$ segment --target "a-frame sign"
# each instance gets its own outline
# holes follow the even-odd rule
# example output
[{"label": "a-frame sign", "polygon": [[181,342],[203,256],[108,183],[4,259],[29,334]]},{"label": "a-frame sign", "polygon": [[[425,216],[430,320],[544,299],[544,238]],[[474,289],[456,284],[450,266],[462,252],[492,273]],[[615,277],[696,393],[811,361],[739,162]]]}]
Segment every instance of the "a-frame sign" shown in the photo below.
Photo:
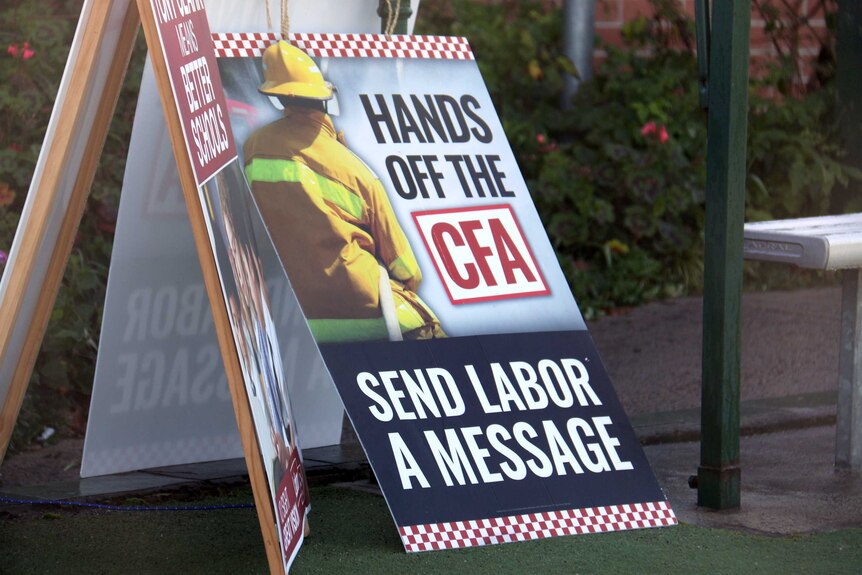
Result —
[{"label": "a-frame sign", "polygon": [[[458,38],[307,34],[290,36],[231,34],[217,36],[219,61],[201,0],[137,0],[152,59],[229,384],[271,570],[286,570],[301,543],[308,499],[267,296],[255,244],[262,240],[250,213],[264,217],[264,236],[276,248],[306,321],[304,336],[313,337],[382,488],[406,551],[428,551],[567,535],[671,525],[676,521],[616,397],[550,245],[466,40]],[[83,78],[76,94],[60,98],[57,113],[72,118],[50,142],[60,147],[39,175],[53,194],[71,169],[85,197],[94,160],[79,170],[69,158],[70,138],[85,127],[96,158],[129,52],[114,49],[112,18],[124,21],[125,39],[137,26],[136,5],[120,0],[87,3],[73,50]],[[13,357],[7,348],[14,341],[28,288],[52,284],[31,271],[38,245],[14,252],[0,299],[2,356]],[[114,72],[94,93],[115,95],[103,105],[99,123],[87,115],[89,97],[86,62],[106,53],[116,56]],[[18,239],[38,243],[52,214],[37,191]],[[27,377],[20,378],[5,394],[2,445],[6,446]],[[233,134],[234,109],[256,119]],[[32,348],[41,341],[44,322],[27,337]],[[32,369],[32,358],[17,367],[23,376]],[[68,224],[75,229],[81,208]]]},{"label": "a-frame sign", "polygon": [[[179,57],[192,61],[213,56],[211,39],[202,2],[163,2],[156,0],[101,0],[85,2],[51,121],[51,130],[45,139],[51,150],[43,151],[0,287],[0,353],[4,386],[0,391],[0,453],[5,453],[47,324],[92,182],[138,29],[143,26],[157,79],[197,249],[231,393],[270,569],[274,573],[283,573],[291,554],[283,554],[264,462],[261,455],[243,377],[201,203],[196,172],[184,136],[183,118],[172,89],[171,70],[179,73],[183,64],[169,59]],[[172,42],[177,43],[177,25],[190,34],[184,47],[169,55],[163,48],[159,25],[172,25]],[[215,85],[208,85],[206,98],[216,98]],[[198,83],[202,77],[198,63]]]}]

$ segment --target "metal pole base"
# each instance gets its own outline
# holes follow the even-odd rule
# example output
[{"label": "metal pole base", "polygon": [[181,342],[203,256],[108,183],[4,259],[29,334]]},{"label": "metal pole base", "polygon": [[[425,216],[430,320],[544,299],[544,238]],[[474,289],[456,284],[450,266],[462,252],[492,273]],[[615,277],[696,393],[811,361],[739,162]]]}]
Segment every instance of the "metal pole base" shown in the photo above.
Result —
[{"label": "metal pole base", "polygon": [[738,465],[716,468],[702,466],[698,468],[697,482],[698,496],[697,505],[703,507],[719,510],[735,509],[740,507],[740,479],[741,471]]},{"label": "metal pole base", "polygon": [[841,335],[839,361],[835,463],[837,467],[862,472],[862,346],[859,341],[862,336],[862,315],[860,291],[862,287],[862,270],[844,270],[843,277]]}]

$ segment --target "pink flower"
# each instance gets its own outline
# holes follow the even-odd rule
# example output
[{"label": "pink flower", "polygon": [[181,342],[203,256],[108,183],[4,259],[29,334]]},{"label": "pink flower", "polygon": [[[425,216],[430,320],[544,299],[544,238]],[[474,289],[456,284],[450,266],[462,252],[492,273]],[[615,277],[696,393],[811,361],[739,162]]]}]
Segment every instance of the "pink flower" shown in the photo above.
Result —
[{"label": "pink flower", "polygon": [[536,135],[536,140],[539,145],[539,150],[544,153],[553,151],[557,149],[557,144],[553,142],[549,142],[546,136],[540,133]]},{"label": "pink flower", "polygon": [[27,60],[35,56],[35,51],[30,48],[29,42],[24,42],[20,47],[16,44],[10,44],[7,48],[7,53],[11,55],[14,58],[20,57],[25,60]]},{"label": "pink flower", "polygon": [[657,128],[656,124],[653,120],[643,125],[640,131],[642,136],[646,136],[655,133]]},{"label": "pink flower", "polygon": [[4,265],[8,260],[8,255],[5,251],[1,250],[0,251],[0,265]]},{"label": "pink flower", "polygon": [[653,136],[662,144],[666,143],[669,139],[669,135],[666,127],[664,124],[658,125],[653,120],[643,125],[640,131],[642,137]]}]

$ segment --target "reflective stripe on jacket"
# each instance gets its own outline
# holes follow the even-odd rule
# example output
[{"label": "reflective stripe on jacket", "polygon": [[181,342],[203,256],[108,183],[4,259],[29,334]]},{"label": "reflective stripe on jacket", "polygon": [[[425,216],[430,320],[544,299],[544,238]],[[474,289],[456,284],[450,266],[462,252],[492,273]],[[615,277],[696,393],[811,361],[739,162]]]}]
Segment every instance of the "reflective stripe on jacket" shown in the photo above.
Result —
[{"label": "reflective stripe on jacket", "polygon": [[403,333],[434,325],[439,333],[439,322],[414,292],[421,282],[421,273],[411,248],[394,214],[382,185],[362,161],[339,141],[330,118],[322,111],[298,107],[285,109],[285,117],[257,130],[244,145],[246,175],[275,246],[317,341],[342,341],[388,338],[380,307],[378,262],[384,266],[392,279],[394,301]]}]

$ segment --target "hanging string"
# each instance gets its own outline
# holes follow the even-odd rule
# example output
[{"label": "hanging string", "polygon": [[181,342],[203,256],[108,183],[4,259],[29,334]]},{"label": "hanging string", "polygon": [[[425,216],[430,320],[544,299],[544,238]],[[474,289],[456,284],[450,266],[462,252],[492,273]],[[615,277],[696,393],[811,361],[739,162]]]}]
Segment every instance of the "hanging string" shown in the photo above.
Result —
[{"label": "hanging string", "polygon": [[290,25],[288,5],[288,0],[282,0],[281,5],[281,31],[282,37],[286,40],[288,37]]},{"label": "hanging string", "polygon": [[401,9],[401,4],[402,0],[396,0],[395,8],[393,11],[392,0],[386,0],[387,8],[388,12],[386,25],[384,31],[385,35],[392,35],[395,31],[398,21]]},{"label": "hanging string", "polygon": [[267,28],[268,30],[272,30],[272,20],[270,6],[270,0],[264,0],[266,12],[266,16]]},{"label": "hanging string", "polygon": [[387,9],[387,13],[386,18],[387,16],[386,24],[384,27],[383,33],[387,35],[391,34],[390,29],[391,31],[392,16],[393,14],[391,0],[386,0]]},{"label": "hanging string", "polygon": [[[390,35],[394,34],[398,21],[401,9],[402,0],[397,0],[393,10],[392,0],[386,0],[387,10],[388,10],[387,21],[384,32],[385,34]],[[283,38],[287,39],[289,34],[290,24],[288,4],[290,0],[281,0],[281,33]],[[266,11],[267,28],[272,30],[272,18],[269,0],[264,0]]]}]

